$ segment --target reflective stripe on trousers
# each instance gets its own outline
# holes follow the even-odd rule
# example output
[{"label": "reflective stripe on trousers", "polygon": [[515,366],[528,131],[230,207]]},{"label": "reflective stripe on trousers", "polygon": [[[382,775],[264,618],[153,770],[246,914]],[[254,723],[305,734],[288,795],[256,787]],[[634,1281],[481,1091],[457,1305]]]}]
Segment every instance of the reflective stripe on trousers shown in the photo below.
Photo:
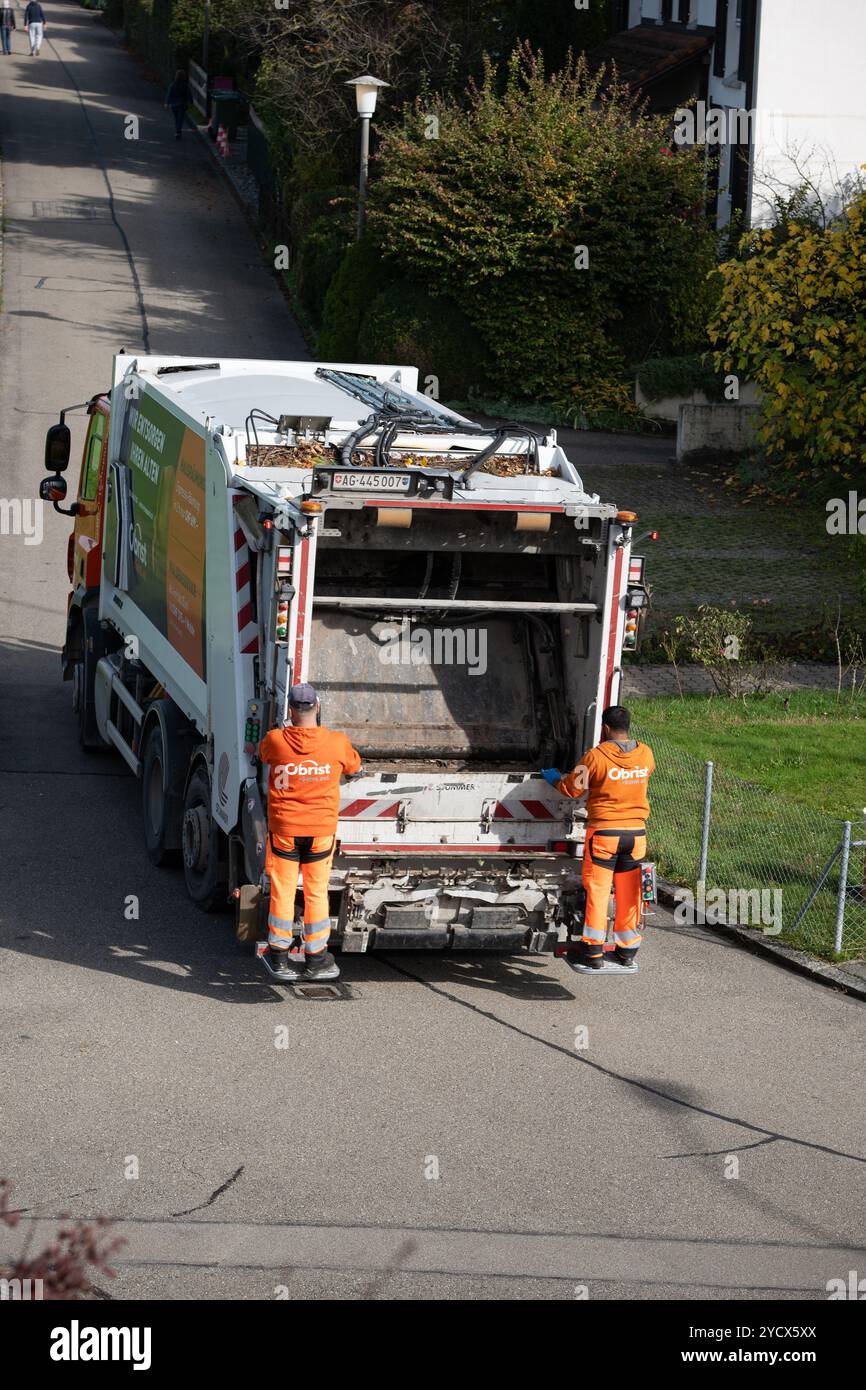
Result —
[{"label": "reflective stripe on trousers", "polygon": [[635,948],[640,945],[641,879],[641,864],[646,854],[646,832],[641,829],[596,829],[587,831],[584,847],[583,882],[586,893],[586,909],[582,940],[598,945],[603,944],[607,936],[608,906],[611,888],[615,889],[615,908],[614,937],[617,945],[624,948]]},{"label": "reflective stripe on trousers", "polygon": [[299,877],[303,873],[304,909],[304,945],[306,954],[318,954],[326,949],[330,928],[328,887],[335,846],[335,836],[301,837],[288,837],[271,834],[268,840],[265,868],[270,880],[271,890],[268,924],[268,938],[270,946],[286,948],[291,945],[295,912],[295,903]]}]

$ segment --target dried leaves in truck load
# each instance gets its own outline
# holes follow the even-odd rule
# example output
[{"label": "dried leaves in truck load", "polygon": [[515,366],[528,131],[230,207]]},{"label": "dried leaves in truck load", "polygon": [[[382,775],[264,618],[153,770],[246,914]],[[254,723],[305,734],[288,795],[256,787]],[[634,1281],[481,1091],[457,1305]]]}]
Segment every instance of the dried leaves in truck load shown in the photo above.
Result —
[{"label": "dried leaves in truck load", "polygon": [[[270,445],[250,446],[247,456],[247,466],[255,467],[307,469],[319,466],[335,466],[342,462],[338,448],[314,442],[303,442],[294,446]],[[452,454],[429,455],[392,451],[390,459],[391,467],[415,466],[444,469],[454,472],[467,467],[472,461],[473,454]],[[504,477],[521,476],[531,471],[531,462],[526,454],[498,454],[485,461],[477,471]],[[360,449],[353,452],[353,462],[359,466],[376,466],[372,450]],[[554,476],[554,470],[544,470],[541,476]]]}]

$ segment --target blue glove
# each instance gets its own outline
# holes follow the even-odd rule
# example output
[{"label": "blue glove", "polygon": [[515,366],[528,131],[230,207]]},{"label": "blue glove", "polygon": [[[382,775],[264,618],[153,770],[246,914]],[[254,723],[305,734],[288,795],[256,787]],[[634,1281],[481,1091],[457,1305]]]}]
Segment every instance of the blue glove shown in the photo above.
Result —
[{"label": "blue glove", "polygon": [[556,786],[562,779],[562,775],[559,770],[552,768],[540,769],[540,775],[551,785]]}]

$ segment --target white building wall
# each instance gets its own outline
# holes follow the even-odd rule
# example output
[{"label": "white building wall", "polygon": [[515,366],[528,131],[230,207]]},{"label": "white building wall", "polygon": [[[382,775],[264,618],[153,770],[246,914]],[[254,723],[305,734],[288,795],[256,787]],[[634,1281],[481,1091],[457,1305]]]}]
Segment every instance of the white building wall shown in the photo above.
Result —
[{"label": "white building wall", "polygon": [[766,182],[793,188],[801,181],[797,164],[820,189],[822,196],[832,207],[834,190],[840,181],[856,176],[866,157],[866,0],[760,0],[754,103],[757,112],[752,187],[752,221],[767,220]]}]

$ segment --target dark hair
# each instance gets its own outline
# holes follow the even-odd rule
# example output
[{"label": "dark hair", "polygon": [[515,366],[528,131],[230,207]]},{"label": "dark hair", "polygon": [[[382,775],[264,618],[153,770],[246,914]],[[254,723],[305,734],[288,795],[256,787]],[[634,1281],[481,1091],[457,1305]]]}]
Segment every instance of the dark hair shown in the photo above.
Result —
[{"label": "dark hair", "polygon": [[182,80],[186,81],[186,72],[182,69],[177,69],[175,76],[175,83]]},{"label": "dark hair", "polygon": [[604,710],[602,714],[602,723],[608,727],[612,732],[619,732],[628,733],[630,726],[630,711],[623,706],[613,705]]}]

